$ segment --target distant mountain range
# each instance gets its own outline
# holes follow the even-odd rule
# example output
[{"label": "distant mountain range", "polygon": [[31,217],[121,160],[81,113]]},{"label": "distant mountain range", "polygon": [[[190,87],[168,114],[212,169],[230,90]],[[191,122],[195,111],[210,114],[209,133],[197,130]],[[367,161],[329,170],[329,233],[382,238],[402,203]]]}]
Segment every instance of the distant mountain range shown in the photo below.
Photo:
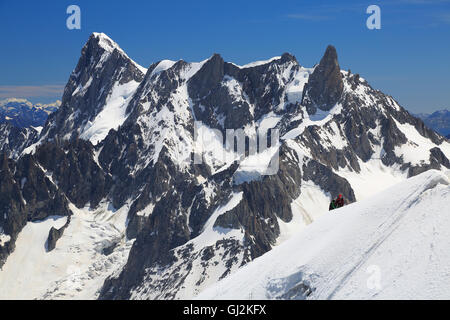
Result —
[{"label": "distant mountain range", "polygon": [[53,103],[47,104],[34,104],[25,99],[21,99],[11,98],[12,99],[0,100],[0,123],[8,123],[16,127],[23,128],[32,126],[35,127],[40,127],[44,125],[49,115],[58,109],[61,104],[59,100]]},{"label": "distant mountain range", "polygon": [[450,110],[441,110],[435,112],[431,114],[426,114],[422,113],[420,114],[416,114],[417,117],[421,118],[428,127],[445,136],[450,139]]}]

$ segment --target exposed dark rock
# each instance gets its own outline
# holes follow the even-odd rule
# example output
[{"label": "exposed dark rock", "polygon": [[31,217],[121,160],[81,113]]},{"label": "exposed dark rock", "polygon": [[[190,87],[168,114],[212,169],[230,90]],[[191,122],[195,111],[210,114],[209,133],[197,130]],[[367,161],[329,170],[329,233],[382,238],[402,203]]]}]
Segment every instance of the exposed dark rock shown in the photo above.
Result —
[{"label": "exposed dark rock", "polygon": [[202,67],[189,81],[188,90],[190,97],[197,99],[201,98],[209,94],[213,90],[217,87],[222,80],[224,75],[224,62],[221,56],[215,53]]},{"label": "exposed dark rock", "polygon": [[418,166],[413,166],[409,167],[408,172],[408,177],[411,177],[417,175],[426,171],[432,169],[440,170],[442,165],[443,166],[450,170],[450,164],[449,160],[441,150],[437,147],[430,149],[430,162],[431,163]]},{"label": "exposed dark rock", "polygon": [[110,244],[109,245],[102,249],[102,253],[107,256],[111,254],[118,245],[120,243],[116,242],[114,242]]},{"label": "exposed dark rock", "polygon": [[0,266],[3,265],[7,257],[14,249],[15,245],[15,241],[19,232],[23,228],[27,221],[27,215],[24,201],[20,191],[20,187],[14,179],[13,175],[14,169],[14,163],[7,158],[5,154],[0,154],[0,225],[0,229],[6,234],[10,236],[10,241],[0,247]]},{"label": "exposed dark rock", "polygon": [[[288,223],[292,218],[291,206],[292,200],[299,196],[302,175],[298,163],[298,157],[293,151],[283,147],[280,151],[280,156],[279,169],[276,175],[272,175],[264,176],[262,180],[256,181],[246,182],[239,186],[238,190],[243,191],[243,197],[241,202],[233,209],[218,217],[215,223],[216,227],[239,229],[245,230],[245,237],[251,249],[252,258],[255,258],[270,250],[280,232],[277,217]],[[292,184],[293,180],[297,184]]]},{"label": "exposed dark rock", "polygon": [[6,153],[8,157],[16,159],[20,156],[25,149],[37,141],[38,135],[38,131],[33,128],[20,128],[12,125],[8,123],[2,123],[0,126],[0,152]]},{"label": "exposed dark rock", "polygon": [[332,198],[336,198],[338,194],[342,194],[347,201],[352,202],[357,201],[353,190],[351,186],[347,180],[339,176],[327,167],[314,160],[310,160],[308,163],[303,165],[303,172],[304,174],[303,179],[306,181],[311,181],[320,186],[323,191],[329,192]]},{"label": "exposed dark rock", "polygon": [[[224,63],[220,56],[214,55],[189,82],[189,92],[193,99],[194,104],[193,108],[197,120],[201,121],[211,127],[221,129],[236,129],[241,128],[251,121],[258,119],[271,111],[280,112],[276,107],[284,98],[284,92],[279,75],[280,71],[292,66],[291,72],[298,70],[299,66],[294,56],[285,53],[280,59],[276,59],[269,63],[249,68],[240,68],[230,63]],[[229,93],[229,86],[236,86],[237,84],[236,80],[239,84],[237,89],[238,98]],[[205,77],[209,80],[204,83],[196,79]],[[251,105],[254,106],[254,115],[251,111]],[[197,94],[201,86],[201,92]]]},{"label": "exposed dark rock", "polygon": [[56,242],[61,238],[63,234],[65,229],[69,226],[71,218],[69,216],[66,223],[59,229],[52,227],[49,232],[48,238],[46,242],[46,248],[47,252],[49,252],[53,250],[56,246]]},{"label": "exposed dark rock", "polygon": [[45,175],[32,155],[27,155],[21,158],[16,162],[6,157],[6,153],[0,156],[0,229],[6,234],[10,236],[10,241],[0,248],[0,266],[4,263],[7,257],[14,249],[16,240],[19,233],[28,221],[33,221],[42,220],[52,215],[70,216],[71,212],[68,207],[68,201],[62,193]]},{"label": "exposed dark rock", "polygon": [[36,152],[35,157],[44,168],[49,171],[54,180],[57,181],[58,188],[65,193],[69,200],[79,208],[84,207],[88,202],[92,208],[96,207],[100,201],[107,195],[112,181],[111,177],[100,168],[94,160],[94,150],[91,142],[75,139],[71,142],[51,143],[44,143]]},{"label": "exposed dark rock", "polygon": [[310,286],[303,282],[300,282],[290,289],[280,297],[280,299],[287,300],[305,300],[312,294],[314,290]]},{"label": "exposed dark rock", "polygon": [[306,106],[310,114],[314,114],[316,108],[323,110],[330,110],[338,101],[341,96],[344,87],[341,73],[338,61],[336,50],[333,46],[329,45],[326,50],[324,55],[319,64],[309,78],[307,83],[303,92],[302,104]]}]

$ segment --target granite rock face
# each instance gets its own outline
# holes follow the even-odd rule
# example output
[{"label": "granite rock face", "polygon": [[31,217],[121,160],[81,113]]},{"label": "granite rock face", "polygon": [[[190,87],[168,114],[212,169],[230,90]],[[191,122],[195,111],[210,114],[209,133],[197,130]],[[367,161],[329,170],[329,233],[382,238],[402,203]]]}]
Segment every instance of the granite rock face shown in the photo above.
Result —
[{"label": "granite rock face", "polygon": [[303,92],[302,104],[305,105],[310,114],[314,114],[316,109],[328,111],[337,103],[342,94],[344,87],[342,76],[338,61],[336,49],[331,45],[327,47],[326,51],[319,64],[315,68],[308,81]]},{"label": "granite rock face", "polygon": [[54,227],[51,227],[48,237],[46,245],[46,250],[49,252],[53,250],[56,246],[57,241],[63,236],[64,232],[64,231],[68,226],[70,222],[70,215],[67,219],[67,221],[62,227],[58,229]]},{"label": "granite rock face", "polygon": [[20,128],[13,125],[9,123],[2,123],[0,126],[0,151],[7,154],[8,157],[16,159],[21,156],[22,152],[28,147],[37,141],[39,136],[39,132],[35,129],[31,127],[25,128]]}]

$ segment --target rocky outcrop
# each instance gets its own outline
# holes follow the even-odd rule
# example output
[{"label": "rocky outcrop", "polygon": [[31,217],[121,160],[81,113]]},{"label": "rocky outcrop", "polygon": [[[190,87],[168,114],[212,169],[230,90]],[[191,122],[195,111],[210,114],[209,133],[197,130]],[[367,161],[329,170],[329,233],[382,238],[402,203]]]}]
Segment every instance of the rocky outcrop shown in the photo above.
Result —
[{"label": "rocky outcrop", "polygon": [[207,60],[200,70],[189,80],[188,87],[189,96],[194,99],[198,99],[207,96],[211,91],[215,90],[222,80],[224,75],[224,61],[222,57],[218,54],[214,54],[211,58]]},{"label": "rocky outcrop", "polygon": [[66,223],[61,228],[57,229],[53,227],[51,227],[46,244],[46,248],[47,252],[49,252],[53,250],[56,246],[57,241],[62,237],[65,229],[69,226],[70,222],[70,215],[67,219]]},{"label": "rocky outcrop", "polygon": [[47,170],[52,180],[56,182],[59,190],[64,193],[67,198],[79,208],[82,208],[88,204],[94,209],[99,203],[108,193],[111,186],[112,180],[111,176],[103,171],[99,166],[94,159],[94,148],[90,142],[78,139],[75,139],[71,142],[63,141],[43,144],[36,152],[35,157],[41,166]]},{"label": "rocky outcrop", "polygon": [[71,212],[68,207],[68,202],[65,196],[46,175],[32,155],[27,155],[21,158],[16,162],[6,157],[6,153],[0,156],[0,230],[11,238],[8,242],[0,247],[0,265],[3,265],[7,257],[13,250],[15,246],[15,242],[19,233],[28,221],[35,221],[42,220],[53,215],[70,216]]},{"label": "rocky outcrop", "polygon": [[310,160],[308,163],[303,165],[303,169],[304,175],[303,179],[306,181],[312,181],[322,189],[330,194],[332,199],[335,199],[340,193],[350,203],[356,201],[356,198],[353,190],[351,186],[347,180],[334,173],[331,169],[314,160]]},{"label": "rocky outcrop", "polygon": [[1,212],[0,217],[0,228],[3,233],[9,236],[9,241],[0,246],[0,266],[3,265],[7,257],[14,249],[14,245],[18,234],[28,220],[24,201],[18,184],[15,180],[13,175],[14,169],[14,163],[8,159],[5,154],[0,154],[0,208]]},{"label": "rocky outcrop", "polygon": [[426,164],[418,166],[413,166],[409,167],[408,172],[408,177],[414,176],[424,172],[431,169],[441,170],[444,167],[448,169],[450,169],[450,162],[448,158],[447,158],[440,148],[436,147],[430,149],[430,160],[429,164]]},{"label": "rocky outcrop", "polygon": [[20,128],[8,123],[2,123],[0,126],[0,152],[6,153],[8,157],[16,159],[20,157],[25,149],[30,146],[37,141],[39,134],[37,130],[31,127],[27,128]]},{"label": "rocky outcrop", "polygon": [[[285,90],[284,86],[287,79],[280,78],[280,73],[294,74],[300,67],[294,56],[285,53],[279,59],[275,59],[269,63],[247,68],[242,68],[230,63],[225,62],[218,54],[213,55],[191,79],[188,84],[189,94],[193,100],[193,108],[196,119],[213,128],[222,129],[238,129],[272,111],[277,113],[281,111],[278,107],[285,99]],[[209,79],[202,82],[197,79]]]},{"label": "rocky outcrop", "polygon": [[275,243],[280,233],[279,226],[277,220],[278,218],[285,222],[291,221],[292,217],[291,204],[293,200],[299,196],[302,174],[298,164],[299,161],[297,155],[291,150],[287,148],[282,148],[280,152],[280,160],[279,169],[276,175],[264,176],[262,180],[246,182],[240,185],[235,191],[241,191],[243,194],[242,200],[236,207],[220,216],[216,219],[215,226],[227,229],[242,229],[245,233],[245,237],[251,250],[251,257],[255,258],[270,250]]},{"label": "rocky outcrop", "polygon": [[325,53],[320,62],[315,68],[308,81],[303,92],[302,105],[305,106],[310,114],[314,114],[316,109],[324,110],[326,111],[331,109],[338,101],[341,96],[344,87],[341,72],[338,61],[336,50],[333,46],[329,45],[326,50]]}]

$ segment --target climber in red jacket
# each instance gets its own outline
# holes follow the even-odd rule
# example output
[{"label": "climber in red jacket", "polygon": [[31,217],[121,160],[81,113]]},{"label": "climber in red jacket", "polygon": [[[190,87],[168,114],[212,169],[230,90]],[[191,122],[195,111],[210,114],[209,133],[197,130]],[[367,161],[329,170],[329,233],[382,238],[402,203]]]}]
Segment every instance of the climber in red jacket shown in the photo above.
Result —
[{"label": "climber in red jacket", "polygon": [[329,210],[331,210],[342,207],[344,206],[345,202],[343,197],[342,194],[339,194],[337,198],[332,200],[329,207]]}]

